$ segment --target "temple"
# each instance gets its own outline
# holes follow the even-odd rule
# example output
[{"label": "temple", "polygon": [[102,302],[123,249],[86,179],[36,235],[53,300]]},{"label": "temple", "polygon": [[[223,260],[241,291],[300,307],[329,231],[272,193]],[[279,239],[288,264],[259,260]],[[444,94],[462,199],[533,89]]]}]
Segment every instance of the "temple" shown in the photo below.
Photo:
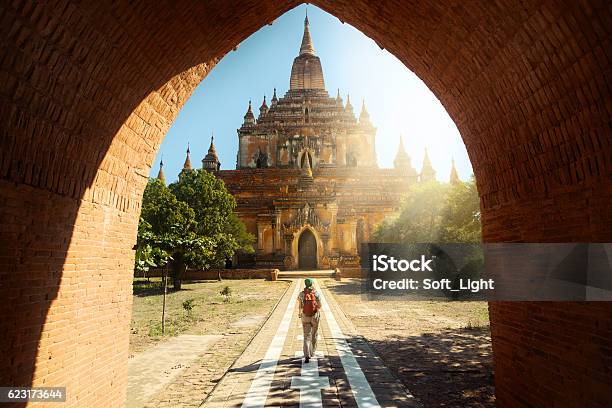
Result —
[{"label": "temple", "polygon": [[[241,127],[237,130],[239,142],[236,170],[222,170],[212,138],[207,156],[202,160],[202,168],[214,172],[237,200],[237,214],[257,238],[255,254],[239,254],[233,262],[236,267],[272,267],[284,269],[325,269],[340,266],[358,267],[360,244],[369,241],[376,227],[385,217],[398,212],[402,198],[412,184],[436,179],[436,174],[426,151],[421,172],[414,170],[401,138],[393,169],[378,168],[375,146],[376,127],[372,124],[364,101],[357,119],[349,95],[344,102],[338,89],[336,97],[330,97],[326,89],[321,62],[315,53],[306,16],[299,54],[293,61],[288,91],[279,99],[275,88],[269,106],[265,95],[256,119],[250,100]],[[188,149],[184,171],[191,168]]]}]

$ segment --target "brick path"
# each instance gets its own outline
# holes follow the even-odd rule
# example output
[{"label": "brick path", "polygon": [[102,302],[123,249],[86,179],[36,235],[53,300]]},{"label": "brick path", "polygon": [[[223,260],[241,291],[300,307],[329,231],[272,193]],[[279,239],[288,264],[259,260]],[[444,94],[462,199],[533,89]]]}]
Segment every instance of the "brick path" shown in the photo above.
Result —
[{"label": "brick path", "polygon": [[202,406],[211,408],[224,407],[303,406],[314,407],[416,407],[420,404],[391,373],[373,352],[363,338],[356,333],[354,328],[336,303],[331,294],[324,288],[318,288],[323,298],[323,311],[319,332],[321,336],[318,346],[318,356],[306,365],[300,357],[302,348],[302,330],[295,304],[298,291],[303,287],[303,279],[295,279],[276,309],[246,350],[221,380]]}]

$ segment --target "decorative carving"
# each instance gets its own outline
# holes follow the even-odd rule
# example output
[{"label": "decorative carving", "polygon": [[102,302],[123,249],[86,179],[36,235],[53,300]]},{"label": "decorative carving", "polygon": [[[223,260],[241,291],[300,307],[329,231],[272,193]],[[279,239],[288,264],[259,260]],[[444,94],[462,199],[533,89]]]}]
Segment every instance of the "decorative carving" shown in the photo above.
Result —
[{"label": "decorative carving", "polygon": [[327,269],[331,266],[329,257],[325,256],[321,259],[322,268]]},{"label": "decorative carving", "polygon": [[299,209],[296,216],[288,223],[284,223],[283,226],[285,233],[290,232],[294,232],[301,228],[305,225],[309,225],[313,227],[319,231],[327,233],[331,224],[322,222],[316,214],[313,208],[307,203],[303,207]]}]

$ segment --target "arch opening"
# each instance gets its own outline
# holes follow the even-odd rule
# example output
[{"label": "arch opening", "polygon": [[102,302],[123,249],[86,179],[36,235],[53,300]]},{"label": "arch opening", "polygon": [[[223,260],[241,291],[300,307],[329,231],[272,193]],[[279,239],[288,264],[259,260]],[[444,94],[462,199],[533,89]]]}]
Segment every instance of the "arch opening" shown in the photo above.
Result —
[{"label": "arch opening", "polygon": [[298,266],[300,270],[312,270],[317,269],[317,243],[316,238],[310,229],[306,228],[299,236],[298,245]]},{"label": "arch opening", "polygon": [[[38,15],[66,23],[46,27],[62,38],[87,39],[101,52],[87,52],[88,46],[73,48],[48,36],[13,29],[9,24],[0,29],[8,46],[3,50],[2,67],[8,74],[2,122],[0,181],[4,274],[2,313],[9,346],[3,356],[2,384],[37,385],[54,376],[63,378],[74,391],[67,405],[116,406],[124,401],[130,302],[133,250],[141,196],[153,158],[164,135],[186,99],[219,58],[260,27],[298,3],[257,2],[260,13],[236,18],[229,5],[192,4],[179,11],[162,2],[121,5],[121,14],[109,4],[75,5],[69,10],[43,5],[35,12],[28,7],[3,4],[3,15],[11,16],[18,27],[37,27]],[[610,62],[603,52],[611,30],[601,18],[608,10],[592,1],[588,12],[578,4],[533,2],[520,8],[507,4],[490,7],[468,2],[442,12],[435,2],[423,4],[418,14],[413,7],[378,8],[368,3],[318,1],[314,3],[361,30],[404,62],[433,90],[456,122],[473,164],[481,199],[483,234],[486,241],[562,242],[607,241],[612,235],[610,161],[612,147],[607,143],[610,91],[605,78]],[[606,338],[605,323],[610,321],[609,304],[493,303],[490,307],[496,367],[497,403],[507,406],[546,400],[560,405],[580,402],[580,389],[609,389],[609,373],[589,364],[602,359],[605,344],[592,343],[594,338]],[[67,331],[64,358],[42,336],[62,320]],[[63,56],[63,65],[36,56],[35,48]],[[92,300],[77,288],[86,281],[101,288]],[[586,350],[582,356],[557,356],[555,350],[566,347]],[[527,333],[538,332],[541,343],[516,335],[517,328]],[[104,383],[75,383],[70,378],[100,378]],[[567,387],[556,380],[561,377],[577,382],[579,387]],[[594,403],[607,398],[606,392],[590,395]],[[113,318],[100,325],[100,309]],[[248,8],[253,3],[246,0],[232,6]],[[586,377],[588,370],[597,370],[597,375]],[[542,382],[555,391],[548,395]],[[82,339],[99,338],[94,345]],[[153,55],[165,56],[151,64]],[[88,356],[100,355],[93,364]]]}]

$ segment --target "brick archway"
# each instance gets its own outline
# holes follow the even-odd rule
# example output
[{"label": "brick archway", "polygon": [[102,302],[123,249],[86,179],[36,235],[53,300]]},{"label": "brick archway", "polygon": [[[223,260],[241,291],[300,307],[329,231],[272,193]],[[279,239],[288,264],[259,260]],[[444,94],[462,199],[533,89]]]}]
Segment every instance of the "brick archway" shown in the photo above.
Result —
[{"label": "brick archway", "polygon": [[[17,1],[2,4],[1,100],[0,111],[0,263],[2,328],[1,385],[68,385],[68,406],[119,406],[124,402],[133,251],[141,196],[154,156],[166,131],[187,98],[218,60],[253,32],[296,5],[299,1],[239,0],[231,2],[159,1],[69,3]],[[315,0],[315,4],[357,27],[400,59],[423,80],[439,98],[459,128],[478,179],[485,241],[541,242],[609,241],[612,236],[612,149],[609,133],[611,94],[606,72],[610,72],[610,10],[606,2],[596,0],[533,2],[390,1],[382,5],[364,0]],[[499,406],[572,404],[581,398],[600,403],[610,398],[610,304],[498,303],[490,306],[496,370],[496,391]]]}]

